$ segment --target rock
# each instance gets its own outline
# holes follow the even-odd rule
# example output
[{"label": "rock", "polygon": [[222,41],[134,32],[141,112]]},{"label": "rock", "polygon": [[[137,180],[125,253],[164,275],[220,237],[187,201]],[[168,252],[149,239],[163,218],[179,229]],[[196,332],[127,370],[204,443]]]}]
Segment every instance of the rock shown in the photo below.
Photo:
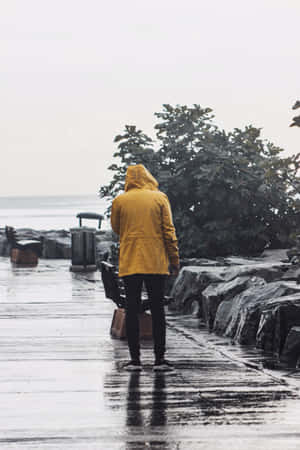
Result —
[{"label": "rock", "polygon": [[264,250],[260,257],[261,258],[265,261],[272,261],[289,262],[289,257],[288,255],[289,249],[272,249],[268,250]]},{"label": "rock", "polygon": [[[258,295],[258,301],[250,301],[243,304],[241,309],[238,323],[234,337],[234,340],[239,343],[244,345],[251,344],[255,344],[261,315],[264,305],[267,304],[277,298],[295,293],[300,292],[300,289],[294,286],[280,282],[274,282],[268,284]],[[230,333],[230,330],[226,330],[225,334]]]},{"label": "rock", "polygon": [[261,313],[264,308],[272,299],[276,299],[280,297],[300,291],[298,286],[283,282],[274,282],[264,285],[252,286],[236,296],[228,303],[231,305],[222,310],[221,306],[227,302],[222,302],[217,312],[215,322],[213,329],[219,334],[223,334],[228,337],[230,337],[241,344],[255,344],[257,331],[259,326]]},{"label": "rock", "polygon": [[222,274],[225,268],[221,267],[212,267],[190,266],[182,268],[174,284],[170,294],[175,300],[169,305],[169,309],[180,311],[184,311],[187,307],[188,303],[196,300],[201,301],[201,292],[211,283],[218,282],[222,282],[223,280]]},{"label": "rock", "polygon": [[46,232],[35,230],[28,228],[21,228],[16,230],[17,234],[19,240],[39,240],[43,234],[43,233],[47,233]]},{"label": "rock", "polygon": [[290,331],[293,326],[300,326],[300,292],[299,294],[289,298],[285,298],[284,301],[279,304],[274,312],[275,318],[274,348],[273,351],[276,355],[280,356],[282,352],[286,339]]},{"label": "rock", "polygon": [[[25,228],[23,229],[17,229],[17,235],[19,240],[42,240],[42,258],[51,259],[60,259],[58,258],[71,259],[71,235],[70,231],[64,230],[43,230],[39,231]],[[100,260],[108,252],[113,242],[112,231],[96,231],[96,255]],[[10,250],[5,234],[5,229],[0,229],[0,256],[9,256]]]},{"label": "rock", "polygon": [[42,258],[51,259],[71,259],[71,236],[69,231],[63,230],[58,230],[56,231],[47,231],[43,233],[42,238]]},{"label": "rock", "polygon": [[[261,261],[258,259],[249,258],[236,256],[233,256],[229,257],[223,258],[223,261],[224,265],[231,265],[229,266],[236,265],[243,265],[256,264]],[[220,260],[219,257],[218,260]]]},{"label": "rock", "polygon": [[299,292],[292,295],[288,295],[271,300],[268,304],[264,306],[261,316],[256,338],[256,343],[257,347],[262,349],[267,352],[271,352],[279,356],[281,353],[287,336],[290,330],[294,326],[300,326],[300,290]]},{"label": "rock", "polygon": [[181,267],[190,266],[223,266],[224,264],[216,260],[214,260],[203,258],[184,258],[180,260],[180,263]]},{"label": "rock", "polygon": [[244,276],[240,277],[237,277],[230,281],[229,282],[215,283],[210,284],[202,293],[202,307],[203,317],[210,331],[213,327],[217,310],[219,306],[222,301],[227,301],[231,299],[239,293],[243,291],[253,285],[258,285],[256,284],[264,285],[265,281],[261,278],[257,277]]},{"label": "rock", "polygon": [[298,281],[300,278],[300,265],[292,265],[288,270],[282,277],[283,280],[287,280]]},{"label": "rock", "polygon": [[271,283],[265,287],[264,292],[261,296],[259,302],[250,302],[242,309],[237,329],[233,339],[241,344],[255,344],[256,340],[256,337],[259,326],[261,314],[265,304],[267,305],[284,302],[283,297],[300,293],[300,289],[295,285],[289,285],[288,283],[278,282]]},{"label": "rock", "polygon": [[299,261],[299,249],[297,248],[294,248],[290,249],[287,253],[288,257],[290,261],[293,260],[293,261],[298,263]]},{"label": "rock", "polygon": [[218,307],[213,326],[213,331],[217,334],[219,335],[223,334],[226,329],[230,315],[231,309],[232,311],[232,306],[231,301],[222,301]]},{"label": "rock", "polygon": [[273,309],[262,309],[256,336],[256,347],[261,349],[267,352],[272,352],[273,348],[275,321],[273,314]]},{"label": "rock", "polygon": [[289,249],[287,253],[290,260],[293,260],[293,262],[299,264],[300,262],[300,235],[297,235],[295,241],[295,245],[293,248]]},{"label": "rock", "polygon": [[229,267],[225,270],[223,275],[225,280],[229,281],[239,276],[255,276],[264,279],[268,283],[277,280],[281,279],[283,274],[290,266],[290,264],[275,261],[277,262],[257,262],[256,265],[252,264],[248,265],[235,266]]},{"label": "rock", "polygon": [[280,279],[285,271],[290,265],[280,262],[266,262],[264,263],[258,262],[255,264],[230,266],[187,266],[182,269],[172,288],[171,295],[175,300],[171,308],[180,311],[184,311],[187,302],[193,299],[197,299],[200,303],[202,291],[210,284],[215,283],[228,282],[238,277],[246,276],[251,277],[255,276],[263,279],[268,282]]},{"label": "rock", "polygon": [[296,264],[299,265],[300,263],[300,259],[299,255],[297,255],[293,256],[290,260],[291,265],[292,264]]},{"label": "rock", "polygon": [[[237,256],[231,256],[229,257],[218,257],[214,260],[203,258],[185,258],[180,261],[181,267],[188,266],[222,266],[243,265],[256,264],[263,261],[259,258],[252,258]],[[279,261],[278,259],[275,261]],[[288,258],[287,260],[286,262],[288,262]]]},{"label": "rock", "polygon": [[287,363],[290,366],[294,367],[298,367],[300,358],[300,326],[292,326],[286,338],[284,345],[283,350],[280,357],[281,362]]}]

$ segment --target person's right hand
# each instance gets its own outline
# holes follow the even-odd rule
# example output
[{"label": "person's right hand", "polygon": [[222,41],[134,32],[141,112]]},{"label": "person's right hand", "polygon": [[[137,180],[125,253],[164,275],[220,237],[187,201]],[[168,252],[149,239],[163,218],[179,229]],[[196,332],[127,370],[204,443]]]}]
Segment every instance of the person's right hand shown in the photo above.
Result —
[{"label": "person's right hand", "polygon": [[178,276],[180,268],[180,266],[178,265],[172,265],[171,263],[170,268],[170,274],[174,276]]}]

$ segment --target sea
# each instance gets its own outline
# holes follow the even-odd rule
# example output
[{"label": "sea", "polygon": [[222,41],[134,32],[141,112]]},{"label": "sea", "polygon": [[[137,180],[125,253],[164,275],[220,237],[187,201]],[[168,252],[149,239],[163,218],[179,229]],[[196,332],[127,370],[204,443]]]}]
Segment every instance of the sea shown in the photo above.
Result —
[{"label": "sea", "polygon": [[[0,197],[0,228],[4,228],[7,225],[16,228],[30,228],[36,230],[59,230],[63,229],[68,230],[71,228],[79,226],[79,219],[75,216],[81,212],[91,212],[104,215],[109,204],[106,200],[102,199],[95,193],[90,195],[54,196],[20,196]],[[98,228],[98,224],[97,220],[83,219],[82,225]],[[104,219],[100,228],[106,230],[110,228],[109,219]]]}]

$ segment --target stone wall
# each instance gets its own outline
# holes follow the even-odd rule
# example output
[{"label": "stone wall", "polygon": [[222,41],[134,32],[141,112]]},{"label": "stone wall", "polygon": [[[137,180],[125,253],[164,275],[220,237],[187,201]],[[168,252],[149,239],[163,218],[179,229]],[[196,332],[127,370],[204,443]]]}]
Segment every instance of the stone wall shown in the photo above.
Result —
[{"label": "stone wall", "polygon": [[271,352],[281,360],[294,367],[300,364],[300,300],[299,267],[292,264],[287,256],[287,250],[265,252],[260,258],[251,259],[237,258],[218,259],[208,266],[207,262],[183,266],[173,286],[171,293],[174,301],[169,307],[181,314],[197,311],[198,316],[211,332],[227,337],[238,344],[255,346],[266,352]]}]

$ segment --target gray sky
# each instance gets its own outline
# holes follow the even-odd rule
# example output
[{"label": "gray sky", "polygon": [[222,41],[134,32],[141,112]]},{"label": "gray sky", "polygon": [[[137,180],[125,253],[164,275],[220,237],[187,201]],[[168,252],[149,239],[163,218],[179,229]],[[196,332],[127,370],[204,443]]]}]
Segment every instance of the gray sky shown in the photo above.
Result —
[{"label": "gray sky", "polygon": [[106,168],[111,161],[114,149],[113,138],[127,124],[135,124],[153,137],[154,113],[161,110],[163,103],[180,104],[200,104],[204,107],[213,107],[217,123],[226,130],[251,124],[263,128],[263,136],[286,150],[286,154],[299,152],[300,129],[287,127],[295,113],[291,108],[295,100],[300,97],[299,83],[300,77],[299,39],[300,0],[184,0],[109,0],[0,0],[0,80],[0,130],[1,168],[0,196],[8,195],[81,194],[97,192],[99,185],[109,181],[110,175]]}]

